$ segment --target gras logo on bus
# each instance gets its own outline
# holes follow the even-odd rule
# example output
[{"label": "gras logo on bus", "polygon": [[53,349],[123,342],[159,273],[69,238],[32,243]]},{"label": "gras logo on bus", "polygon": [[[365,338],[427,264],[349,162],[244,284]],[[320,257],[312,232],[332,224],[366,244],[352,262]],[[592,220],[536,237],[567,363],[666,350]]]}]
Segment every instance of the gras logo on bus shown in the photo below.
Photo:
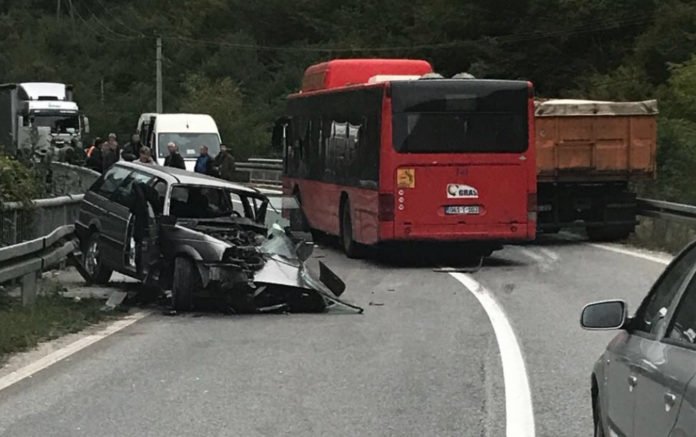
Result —
[{"label": "gras logo on bus", "polygon": [[447,189],[447,198],[465,198],[474,199],[479,197],[478,190],[472,186],[460,184],[448,184]]}]

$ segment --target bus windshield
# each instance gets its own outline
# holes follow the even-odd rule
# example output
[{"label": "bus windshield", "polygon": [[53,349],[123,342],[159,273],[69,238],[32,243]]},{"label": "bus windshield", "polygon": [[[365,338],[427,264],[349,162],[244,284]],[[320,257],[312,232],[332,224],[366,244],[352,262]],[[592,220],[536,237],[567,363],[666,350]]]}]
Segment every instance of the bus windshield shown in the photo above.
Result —
[{"label": "bus windshield", "polygon": [[519,81],[449,80],[406,83],[393,83],[393,130],[394,148],[401,153],[520,153],[528,150],[529,136],[528,104],[530,96],[527,83]]},{"label": "bus windshield", "polygon": [[200,146],[204,145],[208,147],[209,155],[213,157],[219,153],[220,149],[220,140],[218,134],[214,133],[177,133],[171,132],[169,133],[160,133],[158,137],[158,155],[162,158],[167,157],[169,153],[167,147],[168,142],[174,142],[178,147],[179,152],[183,158],[188,159],[198,158]]}]

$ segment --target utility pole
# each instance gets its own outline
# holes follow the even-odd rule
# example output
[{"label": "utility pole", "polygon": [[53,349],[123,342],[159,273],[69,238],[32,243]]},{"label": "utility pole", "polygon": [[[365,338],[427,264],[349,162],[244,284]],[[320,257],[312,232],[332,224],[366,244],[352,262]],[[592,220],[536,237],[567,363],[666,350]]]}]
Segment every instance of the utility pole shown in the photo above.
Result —
[{"label": "utility pole", "polygon": [[61,0],[57,0],[56,17],[56,18],[59,22],[60,19],[61,11]]},{"label": "utility pole", "polygon": [[156,50],[156,113],[163,113],[162,78],[162,41],[161,37],[157,37]]},{"label": "utility pole", "polygon": [[105,97],[104,82],[104,78],[102,77],[100,82],[100,86],[101,102],[102,106],[104,105],[105,101]]}]

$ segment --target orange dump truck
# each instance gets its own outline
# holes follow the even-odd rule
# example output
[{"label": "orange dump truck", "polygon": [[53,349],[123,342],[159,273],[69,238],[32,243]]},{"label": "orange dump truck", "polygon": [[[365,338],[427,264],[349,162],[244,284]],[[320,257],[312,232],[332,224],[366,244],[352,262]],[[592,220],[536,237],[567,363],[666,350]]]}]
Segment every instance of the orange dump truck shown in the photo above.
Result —
[{"label": "orange dump truck", "polygon": [[548,100],[536,102],[536,149],[538,176],[538,227],[540,232],[553,233],[565,227],[584,226],[592,240],[617,240],[625,238],[633,231],[637,221],[636,194],[631,190],[630,183],[639,179],[654,178],[656,167],[657,102],[653,100],[641,102],[608,102],[577,100]]}]

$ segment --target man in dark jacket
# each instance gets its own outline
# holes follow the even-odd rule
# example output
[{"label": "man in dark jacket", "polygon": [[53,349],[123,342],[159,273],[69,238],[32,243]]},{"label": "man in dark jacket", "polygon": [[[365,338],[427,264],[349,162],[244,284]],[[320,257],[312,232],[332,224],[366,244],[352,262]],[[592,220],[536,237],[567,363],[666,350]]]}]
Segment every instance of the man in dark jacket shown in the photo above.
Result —
[{"label": "man in dark jacket", "polygon": [[119,160],[118,152],[114,145],[108,141],[104,141],[101,146],[102,164],[103,172],[105,172]]},{"label": "man in dark jacket", "polygon": [[208,147],[203,144],[200,148],[200,154],[196,161],[194,171],[197,173],[206,174],[210,174],[212,169],[212,159],[208,153]]},{"label": "man in dark jacket", "polygon": [[88,148],[86,152],[87,159],[86,162],[86,167],[101,173],[103,170],[103,161],[101,151],[101,145],[104,141],[98,136]]},{"label": "man in dark jacket", "polygon": [[220,146],[220,152],[213,161],[214,176],[230,181],[234,180],[235,172],[235,158],[229,151],[226,145],[222,144]]},{"label": "man in dark jacket", "polygon": [[164,164],[165,167],[173,167],[183,169],[185,169],[185,163],[183,158],[180,154],[177,146],[174,142],[170,142],[167,146],[169,154],[165,159]]},{"label": "man in dark jacket", "polygon": [[132,140],[122,147],[121,155],[122,159],[128,161],[132,161],[136,160],[139,156],[140,150],[143,146],[141,142],[140,138],[138,134],[134,134],[131,139]]}]

